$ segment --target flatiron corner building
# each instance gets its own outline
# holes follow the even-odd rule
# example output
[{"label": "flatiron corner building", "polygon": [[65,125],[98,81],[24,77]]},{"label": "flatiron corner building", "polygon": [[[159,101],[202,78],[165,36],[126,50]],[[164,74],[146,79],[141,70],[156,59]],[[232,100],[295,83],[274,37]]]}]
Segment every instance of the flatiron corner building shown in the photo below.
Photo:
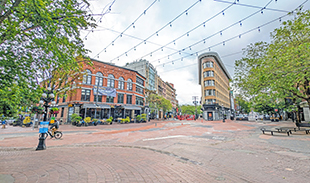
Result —
[{"label": "flatiron corner building", "polygon": [[222,61],[219,55],[215,52],[207,52],[198,56],[198,63],[199,83],[201,86],[201,102],[203,110],[203,118],[210,121],[215,120],[221,120],[224,116],[229,117],[231,113],[232,108],[231,107],[231,103],[229,87],[229,81],[231,78]]}]

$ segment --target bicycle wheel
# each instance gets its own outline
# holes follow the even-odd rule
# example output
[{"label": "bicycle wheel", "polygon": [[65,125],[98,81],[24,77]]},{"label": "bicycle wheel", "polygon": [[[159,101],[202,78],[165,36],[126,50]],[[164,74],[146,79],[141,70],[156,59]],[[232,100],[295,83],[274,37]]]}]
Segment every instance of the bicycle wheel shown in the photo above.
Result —
[{"label": "bicycle wheel", "polygon": [[57,130],[54,134],[55,139],[60,139],[62,136],[62,132],[58,131]]}]

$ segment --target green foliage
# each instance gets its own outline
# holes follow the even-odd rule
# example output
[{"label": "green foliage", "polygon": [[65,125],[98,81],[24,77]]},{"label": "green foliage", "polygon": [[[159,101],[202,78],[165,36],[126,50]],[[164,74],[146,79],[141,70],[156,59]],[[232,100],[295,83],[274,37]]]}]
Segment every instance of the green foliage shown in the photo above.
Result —
[{"label": "green foliage", "polygon": [[96,123],[97,121],[98,123],[98,119],[94,118],[92,121]]},{"label": "green foliage", "polygon": [[124,123],[129,123],[130,122],[130,118],[128,117],[121,119],[121,121],[119,122]]},{"label": "green foliage", "polygon": [[[58,96],[65,94],[65,89],[69,89],[75,79],[81,76],[82,61],[76,59],[78,55],[81,58],[86,58],[88,50],[84,49],[83,41],[80,37],[80,30],[95,27],[94,20],[86,11],[81,8],[88,4],[87,0],[77,1],[79,0],[47,0],[43,1],[39,0],[6,0],[0,2],[0,53],[1,57],[0,62],[1,67],[0,78],[0,112],[10,116],[14,115],[17,111],[19,107],[33,105],[37,103],[40,98],[41,90],[38,82],[43,80],[43,87],[45,87],[48,80],[54,90],[58,89]],[[10,96],[10,100],[6,100],[7,96]]]},{"label": "green foliage", "polygon": [[145,114],[141,114],[141,119],[144,121],[148,120],[147,119],[147,115]]},{"label": "green foliage", "polygon": [[[196,109],[194,105],[182,105],[181,108],[182,114],[187,114],[194,115],[196,110]],[[197,114],[201,114],[202,113],[201,110],[201,106],[199,105],[200,106],[196,106],[197,108]]]},{"label": "green foliage", "polygon": [[310,107],[310,53],[309,49],[310,45],[310,11],[308,10],[303,12],[299,11],[293,20],[290,20],[283,22],[281,28],[275,29],[271,35],[272,42],[269,44],[261,42],[249,45],[245,50],[245,57],[240,60],[236,61],[234,83],[237,90],[245,97],[249,97],[259,105],[268,102],[266,99],[270,99],[274,103],[268,107],[273,107],[281,104],[279,103],[289,96],[297,104],[297,99],[303,99],[307,101]]},{"label": "green foliage", "polygon": [[161,108],[162,109],[164,113],[171,110],[172,109],[172,105],[170,101],[160,96],[160,101],[159,108]]},{"label": "green foliage", "polygon": [[81,118],[78,114],[75,113],[71,115],[71,121],[74,122],[78,122],[82,120],[82,116]]},{"label": "green foliage", "polygon": [[251,106],[252,106],[251,102],[248,101],[240,96],[237,96],[236,99],[236,101],[239,107],[240,107],[239,111],[243,113],[249,113],[251,110]]},{"label": "green foliage", "polygon": [[91,118],[92,117],[88,117],[84,118],[84,120],[85,123],[90,123],[92,121]]},{"label": "green foliage", "polygon": [[140,121],[141,120],[141,116],[139,115],[137,115],[136,118],[137,121]]}]

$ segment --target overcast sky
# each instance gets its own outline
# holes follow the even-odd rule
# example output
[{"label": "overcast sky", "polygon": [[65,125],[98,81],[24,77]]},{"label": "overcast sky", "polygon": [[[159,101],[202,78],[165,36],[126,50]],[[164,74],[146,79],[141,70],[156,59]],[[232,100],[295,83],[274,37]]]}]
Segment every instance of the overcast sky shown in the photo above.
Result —
[{"label": "overcast sky", "polygon": [[294,18],[291,16],[285,16],[288,12],[293,10],[306,1],[303,9],[309,9],[310,3],[305,0],[241,0],[237,1],[231,0],[156,0],[116,0],[112,6],[111,11],[103,16],[95,15],[108,11],[110,5],[113,0],[90,0],[91,5],[87,10],[92,13],[97,21],[98,27],[92,31],[82,31],[81,35],[84,40],[85,45],[91,52],[88,56],[102,61],[115,63],[116,65],[123,66],[128,62],[141,59],[145,59],[151,62],[156,68],[158,74],[163,80],[174,84],[179,104],[192,104],[192,96],[197,96],[201,97],[201,90],[198,81],[198,74],[197,55],[201,54],[210,50],[217,52],[220,56],[232,79],[234,75],[234,62],[242,57],[242,51],[248,44],[260,41],[270,42],[270,34],[274,29],[279,27],[283,21]]}]

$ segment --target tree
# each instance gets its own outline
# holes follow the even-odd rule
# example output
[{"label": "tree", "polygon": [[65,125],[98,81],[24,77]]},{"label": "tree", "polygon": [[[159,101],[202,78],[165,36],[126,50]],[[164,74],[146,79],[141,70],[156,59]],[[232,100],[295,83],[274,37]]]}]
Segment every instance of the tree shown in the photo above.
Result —
[{"label": "tree", "polygon": [[172,105],[170,101],[166,99],[161,96],[159,96],[160,100],[159,104],[159,108],[163,110],[164,113],[171,110],[172,109]]},{"label": "tree", "polygon": [[240,107],[239,111],[241,111],[243,113],[249,113],[251,110],[251,102],[248,101],[240,96],[237,96],[236,99],[236,101],[239,107]]},{"label": "tree", "polygon": [[298,101],[295,99],[302,99],[307,101],[310,107],[310,63],[309,59],[310,49],[310,11],[308,10],[303,12],[297,11],[296,16],[293,20],[289,20],[282,23],[282,27],[275,29],[271,35],[272,40],[270,44],[261,42],[249,45],[244,51],[246,56],[240,60],[236,61],[235,70],[235,86],[247,96],[256,100],[262,100],[267,97],[276,100],[284,99],[290,96],[293,101]]}]

